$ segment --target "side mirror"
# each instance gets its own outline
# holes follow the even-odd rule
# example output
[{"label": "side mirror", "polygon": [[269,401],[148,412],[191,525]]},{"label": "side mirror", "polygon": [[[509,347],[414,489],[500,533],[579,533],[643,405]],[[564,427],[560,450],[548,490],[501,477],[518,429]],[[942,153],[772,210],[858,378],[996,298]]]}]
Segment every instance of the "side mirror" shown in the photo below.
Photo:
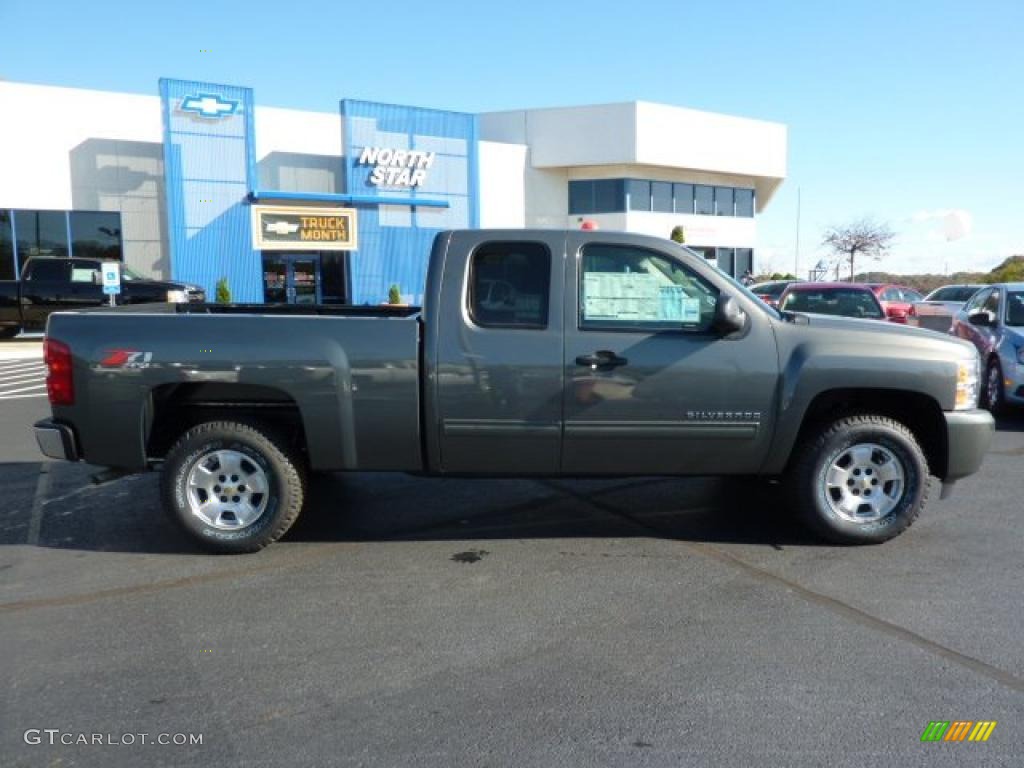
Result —
[{"label": "side mirror", "polygon": [[717,303],[712,327],[724,336],[740,331],[745,327],[747,316],[734,297],[727,294],[721,294]]},{"label": "side mirror", "polygon": [[988,327],[994,325],[994,320],[989,312],[985,310],[980,310],[972,313],[968,317],[969,323],[976,326]]}]

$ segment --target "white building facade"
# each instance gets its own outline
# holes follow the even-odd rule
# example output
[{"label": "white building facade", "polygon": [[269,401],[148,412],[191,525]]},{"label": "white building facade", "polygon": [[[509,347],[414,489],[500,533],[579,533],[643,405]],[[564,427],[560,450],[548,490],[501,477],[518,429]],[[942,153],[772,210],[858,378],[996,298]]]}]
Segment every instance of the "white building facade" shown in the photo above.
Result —
[{"label": "white building facade", "polygon": [[[300,283],[307,301],[373,303],[390,283],[401,283],[403,297],[415,301],[421,293],[429,240],[438,230],[460,227],[600,228],[668,237],[675,227],[682,227],[686,243],[735,276],[756,267],[756,221],[786,176],[787,132],[784,125],[644,102],[471,114],[343,100],[338,113],[298,111],[256,105],[248,88],[184,81],[161,81],[159,95],[151,96],[0,82],[0,115],[22,115],[24,119],[0,121],[0,279],[10,279],[31,255],[118,257],[139,274],[203,282],[211,296],[216,275],[231,276],[246,301],[295,300]],[[250,209],[267,203],[357,210],[359,249],[311,251],[260,250],[249,226]],[[381,149],[401,151],[421,159],[416,184],[382,185],[363,161]]]}]

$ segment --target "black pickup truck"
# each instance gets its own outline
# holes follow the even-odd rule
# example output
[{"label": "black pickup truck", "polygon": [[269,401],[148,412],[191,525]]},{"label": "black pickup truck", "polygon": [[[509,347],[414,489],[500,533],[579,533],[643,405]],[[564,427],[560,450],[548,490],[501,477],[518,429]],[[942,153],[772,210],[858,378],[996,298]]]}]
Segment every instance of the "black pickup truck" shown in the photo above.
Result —
[{"label": "black pickup truck", "polygon": [[935,333],[876,321],[777,312],[691,252],[667,240],[610,232],[518,230],[441,232],[433,243],[423,308],[165,304],[54,314],[49,321],[45,346],[52,417],[34,427],[43,454],[134,472],[161,466],[163,506],[178,524],[207,547],[226,552],[255,551],[284,534],[303,507],[308,472],[393,471],[448,476],[748,475],[787,479],[792,507],[815,529],[833,541],[869,543],[887,540],[908,528],[927,503],[931,475],[941,479],[945,489],[978,469],[994,432],[992,415],[977,409],[980,357],[972,344]]},{"label": "black pickup truck", "polygon": [[[101,306],[108,303],[108,297],[103,294],[100,276],[101,260],[85,258],[32,257],[23,266],[20,280],[0,281],[0,338],[11,338],[23,330],[42,331],[51,312]],[[122,282],[121,293],[116,300],[117,305],[162,302],[181,303],[205,301],[205,292],[201,287],[177,282],[158,281],[141,277],[122,265],[121,270]]]}]

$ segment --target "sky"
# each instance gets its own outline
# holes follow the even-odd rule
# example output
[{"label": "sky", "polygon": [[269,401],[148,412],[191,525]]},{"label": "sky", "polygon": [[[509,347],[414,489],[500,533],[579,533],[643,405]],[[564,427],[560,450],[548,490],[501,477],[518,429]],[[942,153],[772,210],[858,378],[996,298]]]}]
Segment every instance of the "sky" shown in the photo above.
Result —
[{"label": "sky", "polygon": [[[836,3],[807,0],[670,0],[622,2],[553,0],[417,0],[255,2],[0,0],[0,80],[155,94],[159,76],[252,86],[257,104],[331,112],[342,97],[478,112],[506,109],[645,100],[784,123],[789,127],[788,177],[758,219],[758,267],[804,272],[828,253],[821,245],[824,229],[868,216],[889,224],[897,236],[885,260],[863,266],[897,272],[987,270],[1011,254],[1024,254],[1024,0],[895,0]],[[945,232],[952,211],[958,232]]]}]

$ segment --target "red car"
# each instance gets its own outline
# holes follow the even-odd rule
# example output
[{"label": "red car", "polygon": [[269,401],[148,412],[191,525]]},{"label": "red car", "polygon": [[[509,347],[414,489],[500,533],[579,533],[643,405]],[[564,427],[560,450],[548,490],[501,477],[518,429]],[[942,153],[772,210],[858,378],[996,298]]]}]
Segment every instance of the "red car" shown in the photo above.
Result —
[{"label": "red car", "polygon": [[924,300],[922,294],[914,289],[904,286],[891,284],[868,283],[864,284],[871,289],[881,304],[889,321],[906,324],[908,315],[914,303]]},{"label": "red car", "polygon": [[778,310],[803,313],[811,313],[880,320],[886,320],[886,315],[880,303],[871,289],[864,284],[840,282],[807,282],[790,284],[786,289],[778,301]]}]

